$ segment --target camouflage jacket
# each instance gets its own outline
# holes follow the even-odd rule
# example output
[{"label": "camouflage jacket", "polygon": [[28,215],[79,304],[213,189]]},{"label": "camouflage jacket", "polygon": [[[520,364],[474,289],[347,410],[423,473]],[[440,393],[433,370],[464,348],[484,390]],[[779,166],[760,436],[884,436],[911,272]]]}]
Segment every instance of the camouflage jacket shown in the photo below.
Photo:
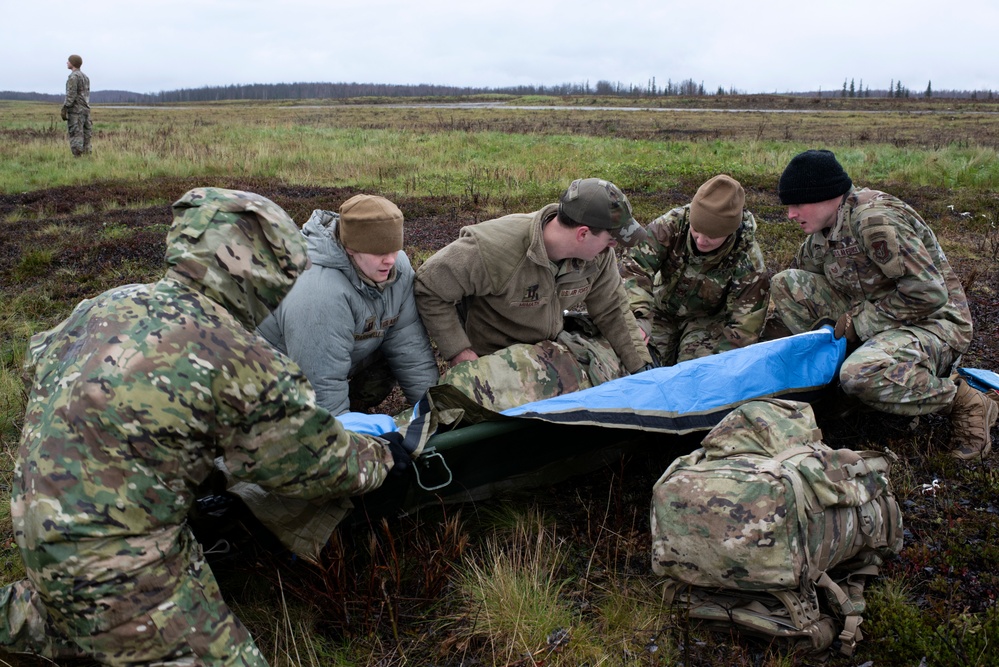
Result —
[{"label": "camouflage jacket", "polygon": [[[81,553],[69,544],[88,543],[88,553],[111,555],[126,539],[175,534],[194,502],[196,487],[210,475],[215,457],[221,455],[234,476],[288,496],[308,499],[359,493],[379,486],[392,462],[391,454],[379,439],[347,432],[327,411],[316,406],[315,393],[297,366],[252,332],[253,325],[281,300],[307,262],[304,243],[288,215],[270,201],[251,193],[198,188],[174,204],[175,220],[167,239],[167,275],[157,283],[119,287],[79,304],[70,316],[56,327],[32,337],[25,366],[32,377],[13,488],[12,511],[18,542],[32,570]],[[164,553],[177,545],[156,544]]]},{"label": "camouflage jacket", "polygon": [[[638,334],[637,324],[629,309],[612,249],[605,250],[593,260],[565,259],[558,269],[548,258],[542,236],[542,228],[557,212],[557,203],[530,214],[516,214],[462,228],[459,238],[433,255],[417,271],[414,289],[420,314],[431,337],[436,340],[440,352],[447,360],[468,347],[480,355],[491,353],[516,343],[534,344],[544,340],[554,340],[563,329],[565,312],[585,308],[601,333],[610,343],[630,373],[652,361]],[[456,308],[461,303],[465,309],[465,319],[463,324]]]},{"label": "camouflage jacket", "polygon": [[689,233],[689,205],[673,209],[647,226],[647,239],[625,252],[619,265],[634,315],[639,318],[646,318],[652,315],[676,323],[696,318],[716,318],[723,324],[725,340],[718,352],[757,342],[763,326],[768,304],[770,283],[762,253],[755,238],[757,226],[753,214],[744,210],[741,227],[718,250],[705,254],[698,252]]},{"label": "camouflage jacket", "polygon": [[853,189],[846,197],[833,228],[809,236],[801,246],[792,267],[823,275],[835,289],[852,299],[855,329],[861,340],[867,340],[879,332],[904,326],[915,326],[933,333],[959,353],[967,352],[972,336],[972,321],[966,295],[957,276],[951,267],[932,230],[916,211],[896,197],[871,189]]},{"label": "camouflage jacket", "polygon": [[63,107],[69,113],[80,113],[89,112],[90,82],[89,78],[82,71],[77,69],[72,71],[68,77],[66,84],[66,93]]}]

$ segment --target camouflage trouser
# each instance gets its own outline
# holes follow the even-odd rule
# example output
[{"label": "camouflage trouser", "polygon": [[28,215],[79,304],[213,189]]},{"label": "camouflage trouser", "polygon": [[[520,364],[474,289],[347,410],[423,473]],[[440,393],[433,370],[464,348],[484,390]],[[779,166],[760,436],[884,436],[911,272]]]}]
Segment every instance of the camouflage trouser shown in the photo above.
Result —
[{"label": "camouflage trouser", "polygon": [[[137,665],[227,667],[267,667],[267,663],[247,631],[223,601],[216,581],[187,527],[180,527],[154,546],[164,547],[168,556],[152,547],[134,555],[143,564],[134,568],[131,554],[137,550],[136,538],[100,540],[95,552],[87,542],[47,545],[41,567],[34,569],[35,555],[22,550],[29,578],[0,590],[0,646],[11,652],[33,653],[52,659],[87,656],[107,665]],[[61,559],[52,558],[59,551]]]},{"label": "camouflage trouser", "polygon": [[497,411],[595,386],[614,378],[623,377],[629,374],[608,342],[602,337],[586,337],[581,334],[562,331],[555,341],[545,341],[535,344],[515,344],[475,360],[458,364],[442,376],[439,383],[451,385],[484,407]]},{"label": "camouflage trouser", "polygon": [[383,401],[396,385],[396,380],[383,355],[378,351],[366,358],[351,371],[351,376],[348,380],[348,392],[351,411],[359,411],[377,405]]},{"label": "camouflage trouser", "polygon": [[79,156],[91,152],[91,143],[92,125],[89,113],[69,113],[67,123],[70,147],[74,156]]},{"label": "camouflage trouser", "polygon": [[[839,372],[839,380],[845,393],[878,410],[889,413],[912,416],[937,412],[949,409],[957,389],[955,384],[949,377],[953,367],[959,361],[959,355],[937,336],[916,327],[901,327],[877,333],[846,358]],[[800,270],[788,270],[775,275],[771,283],[771,297],[778,315],[793,334],[811,330],[824,318],[835,320],[855,304],[834,289],[823,276]]]},{"label": "camouflage trouser", "polygon": [[776,314],[793,334],[814,330],[820,320],[827,319],[835,320],[855,305],[849,298],[834,289],[824,276],[797,269],[789,269],[777,274],[772,278],[770,295]]},{"label": "camouflage trouser", "polygon": [[658,353],[660,366],[672,366],[679,362],[715,354],[724,344],[726,349],[730,348],[719,321],[714,318],[695,318],[679,322],[668,321],[657,317],[652,320],[650,343]]},{"label": "camouflage trouser", "polygon": [[52,660],[82,658],[87,656],[79,648],[67,640],[59,630],[53,625],[41,600],[30,581],[23,580],[0,588],[0,647],[15,652],[36,654]]},{"label": "camouflage trouser", "polygon": [[950,373],[959,356],[939,338],[923,330],[907,327],[880,332],[848,356],[841,368],[839,376],[843,390],[868,405],[887,413],[912,416],[949,410],[958,387],[950,378]]}]

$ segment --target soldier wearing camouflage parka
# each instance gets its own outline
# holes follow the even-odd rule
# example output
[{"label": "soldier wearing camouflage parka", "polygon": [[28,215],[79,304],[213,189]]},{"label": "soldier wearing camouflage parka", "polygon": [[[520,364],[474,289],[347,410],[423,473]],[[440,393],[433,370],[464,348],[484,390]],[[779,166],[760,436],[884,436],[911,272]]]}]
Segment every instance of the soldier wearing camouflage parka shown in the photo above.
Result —
[{"label": "soldier wearing camouflage parka", "polygon": [[845,393],[878,410],[901,415],[938,413],[950,414],[952,455],[962,459],[980,458],[991,449],[990,430],[999,412],[999,406],[963,381],[950,377],[962,354],[968,350],[972,337],[972,321],[965,292],[929,225],[910,206],[887,193],[856,188],[831,151],[810,149],[794,157],[781,175],[778,190],[781,202],[788,205],[788,216],[808,234],[790,269],[773,276],[772,297],[776,314],[793,333],[810,330],[825,320],[835,321],[835,335],[860,347],[847,356],[838,376]]},{"label": "soldier wearing camouflage parka", "polygon": [[291,219],[275,203],[251,193],[206,188],[192,190],[173,205],[175,218],[167,239],[167,275],[157,283],[119,287],[82,302],[62,324],[31,339],[26,365],[33,379],[12,488],[12,522],[28,578],[0,590],[0,646],[50,657],[89,656],[104,664],[267,665],[248,632],[223,601],[216,582],[186,522],[198,486],[214,470],[213,459],[221,455],[234,476],[286,496],[306,499],[357,494],[380,486],[395,457],[381,440],[345,431],[335,418],[316,404],[315,393],[297,366],[253,333],[254,327],[278,304],[307,265],[306,245]]},{"label": "soldier wearing camouflage parka", "polygon": [[67,67],[71,72],[67,79],[65,99],[61,111],[61,118],[67,122],[68,133],[71,150],[74,156],[78,157],[91,152],[91,143],[92,127],[89,102],[90,92],[90,81],[88,76],[81,71],[82,58],[75,54],[68,57]]},{"label": "soldier wearing camouflage parka", "polygon": [[666,365],[742,347],[758,341],[765,319],[769,296],[769,280],[756,236],[756,222],[752,213],[744,209],[745,196],[742,185],[723,173],[709,180],[700,187],[689,205],[673,209],[647,226],[648,239],[625,252],[620,265],[632,310],[657,353],[661,364]]}]

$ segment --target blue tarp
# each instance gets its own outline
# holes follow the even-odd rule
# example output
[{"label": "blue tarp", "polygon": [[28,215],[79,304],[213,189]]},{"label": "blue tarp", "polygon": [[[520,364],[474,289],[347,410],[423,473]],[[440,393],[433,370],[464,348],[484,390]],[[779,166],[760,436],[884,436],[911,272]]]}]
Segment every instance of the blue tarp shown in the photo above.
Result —
[{"label": "blue tarp", "polygon": [[[804,400],[835,380],[846,353],[846,341],[834,339],[831,326],[813,331],[779,339],[614,380],[592,388],[511,408],[500,413],[504,416],[540,420],[552,423],[597,425],[657,432],[682,433],[710,429],[733,408],[749,400],[772,397]],[[390,416],[351,412],[338,416],[346,429],[375,436],[399,429]],[[987,392],[999,390],[999,374],[987,370],[964,368],[958,370],[974,388]]]},{"label": "blue tarp", "polygon": [[968,368],[961,368],[958,372],[967,380],[968,384],[979,391],[999,393],[999,374],[987,370]]},{"label": "blue tarp", "polygon": [[549,422],[601,425],[661,432],[682,433],[711,428],[734,407],[749,400],[768,397],[798,398],[804,400],[807,395],[826,386],[835,379],[846,353],[846,341],[835,339],[830,326],[818,330],[762,343],[618,379],[581,391],[523,405],[504,411],[503,415],[545,420]]},{"label": "blue tarp", "polygon": [[[500,415],[564,424],[585,424],[656,432],[683,433],[710,429],[735,407],[749,400],[770,397],[806,400],[835,379],[846,353],[846,341],[834,339],[831,326],[814,331],[770,341],[613,380],[589,389],[530,403],[503,411]],[[348,430],[374,435],[396,430],[394,422],[388,416],[347,413],[339,417]],[[433,435],[414,424],[427,418],[425,402],[414,409],[414,423],[410,423],[407,436],[416,439]]]},{"label": "blue tarp", "polygon": [[379,436],[385,433],[399,430],[394,420],[391,416],[382,414],[371,414],[355,412],[347,412],[336,416],[345,429],[351,431],[368,435]]}]

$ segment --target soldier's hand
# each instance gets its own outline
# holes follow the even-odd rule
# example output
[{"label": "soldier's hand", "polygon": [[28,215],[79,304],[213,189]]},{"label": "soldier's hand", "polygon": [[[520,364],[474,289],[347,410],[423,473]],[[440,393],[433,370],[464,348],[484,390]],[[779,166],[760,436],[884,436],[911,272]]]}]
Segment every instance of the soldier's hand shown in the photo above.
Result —
[{"label": "soldier's hand", "polygon": [[68,112],[66,108],[62,107],[60,112],[61,118],[61,119],[65,121],[68,120]]},{"label": "soldier's hand", "polygon": [[456,365],[465,361],[471,361],[476,360],[480,357],[470,348],[466,348],[453,357],[448,362],[450,367],[454,367]]},{"label": "soldier's hand", "polygon": [[640,317],[636,314],[636,320],[643,342],[648,346],[650,339],[650,333],[652,329],[651,321],[646,317]]},{"label": "soldier's hand", "polygon": [[412,455],[415,450],[415,445],[408,444],[401,433],[396,431],[384,433],[378,437],[385,441],[393,459],[393,467],[389,474],[400,475],[412,465]]},{"label": "soldier's hand", "polygon": [[854,343],[858,341],[858,337],[851,313],[844,313],[837,321],[834,328],[834,336],[837,340],[845,337],[849,343]]}]

